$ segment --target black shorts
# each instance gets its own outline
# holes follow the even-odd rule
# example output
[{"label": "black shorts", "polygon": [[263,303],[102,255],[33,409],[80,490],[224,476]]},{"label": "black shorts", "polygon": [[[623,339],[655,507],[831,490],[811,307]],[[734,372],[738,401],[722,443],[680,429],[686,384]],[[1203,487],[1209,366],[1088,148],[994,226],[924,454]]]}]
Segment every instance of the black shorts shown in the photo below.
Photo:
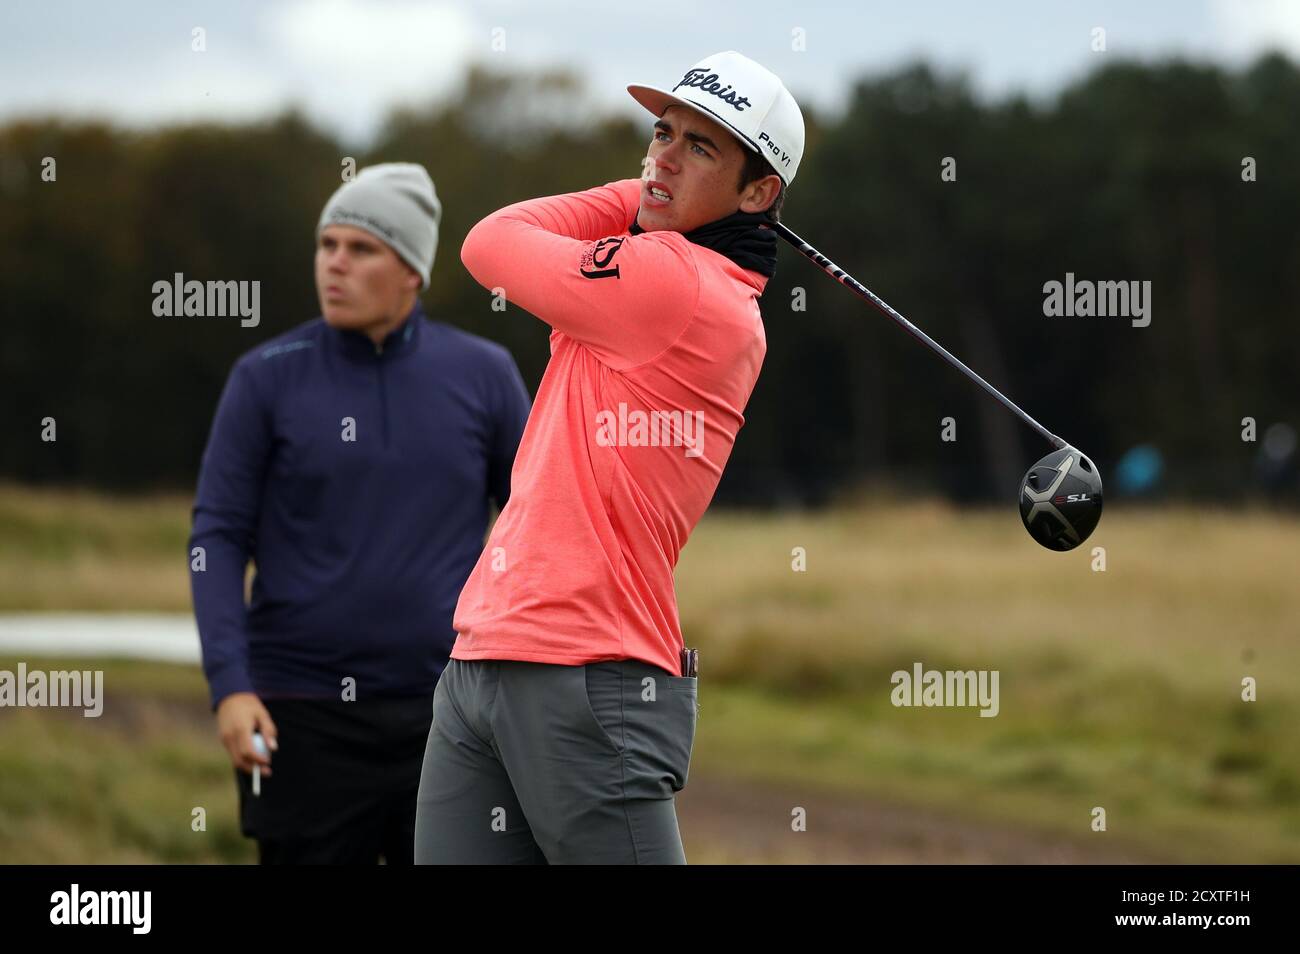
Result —
[{"label": "black shorts", "polygon": [[272,775],[261,779],[261,796],[252,795],[252,775],[236,771],[242,833],[258,841],[261,864],[376,864],[382,855],[387,864],[411,864],[413,860],[415,809],[424,751],[432,718],[432,695],[359,701],[263,698],[278,731],[278,750],[272,753]]}]

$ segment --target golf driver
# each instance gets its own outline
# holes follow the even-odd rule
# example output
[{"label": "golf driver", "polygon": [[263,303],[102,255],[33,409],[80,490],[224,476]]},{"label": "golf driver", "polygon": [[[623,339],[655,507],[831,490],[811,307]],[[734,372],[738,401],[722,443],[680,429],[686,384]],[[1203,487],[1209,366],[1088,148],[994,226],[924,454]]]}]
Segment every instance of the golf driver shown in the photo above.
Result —
[{"label": "golf driver", "polygon": [[1061,551],[1071,550],[1087,539],[1099,521],[1103,504],[1102,483],[1097,467],[1079,451],[1046,429],[962,362],[880,298],[783,224],[773,221],[770,227],[812,262],[925,344],[1047,440],[1055,450],[1029,468],[1020,484],[1019,501],[1022,521],[1033,539],[1045,548]]}]

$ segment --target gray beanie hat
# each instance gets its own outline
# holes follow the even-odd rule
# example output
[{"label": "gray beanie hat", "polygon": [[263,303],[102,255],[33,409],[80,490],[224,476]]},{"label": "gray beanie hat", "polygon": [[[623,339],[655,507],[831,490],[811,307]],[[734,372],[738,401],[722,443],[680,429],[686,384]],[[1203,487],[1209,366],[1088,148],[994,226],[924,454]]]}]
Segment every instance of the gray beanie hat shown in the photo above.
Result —
[{"label": "gray beanie hat", "polygon": [[436,250],[441,209],[432,180],[423,166],[412,163],[387,163],[362,168],[354,179],[343,184],[330,198],[323,209],[317,230],[318,238],[324,227],[335,224],[353,226],[369,232],[387,244],[422,277],[422,290],[428,287]]}]

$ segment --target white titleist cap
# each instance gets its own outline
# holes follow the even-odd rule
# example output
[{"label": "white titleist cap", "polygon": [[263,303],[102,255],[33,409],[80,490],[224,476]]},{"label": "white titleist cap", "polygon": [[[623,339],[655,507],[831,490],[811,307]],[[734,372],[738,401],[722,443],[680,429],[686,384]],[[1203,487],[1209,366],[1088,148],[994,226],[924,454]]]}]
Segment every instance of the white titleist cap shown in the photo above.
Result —
[{"label": "white titleist cap", "polygon": [[795,100],[777,76],[754,61],[735,51],[726,51],[707,58],[694,65],[671,90],[643,85],[629,85],[627,90],[638,102],[656,116],[661,116],[670,105],[682,105],[702,113],[730,128],[742,144],[766,158],[787,186],[793,181],[804,149],[805,131],[802,114]]}]

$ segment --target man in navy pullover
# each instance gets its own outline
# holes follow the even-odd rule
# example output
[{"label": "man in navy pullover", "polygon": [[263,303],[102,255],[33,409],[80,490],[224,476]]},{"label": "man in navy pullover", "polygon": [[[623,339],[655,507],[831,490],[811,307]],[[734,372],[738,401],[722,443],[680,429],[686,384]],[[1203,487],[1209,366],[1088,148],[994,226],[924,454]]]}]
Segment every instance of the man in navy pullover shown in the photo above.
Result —
[{"label": "man in navy pullover", "polygon": [[[415,804],[434,691],[455,637],[451,619],[459,594],[482,549],[491,503],[505,506],[513,460],[529,411],[528,396],[514,362],[504,348],[424,317],[417,296],[428,285],[441,209],[431,180],[421,166],[395,163],[366,168],[328,201],[318,226],[315,274],[323,315],[241,355],[225,384],[202,461],[189,548],[194,605],[218,731],[236,769],[243,834],[257,839],[263,863],[411,863]],[[256,568],[247,605],[244,576],[251,558]]]}]

